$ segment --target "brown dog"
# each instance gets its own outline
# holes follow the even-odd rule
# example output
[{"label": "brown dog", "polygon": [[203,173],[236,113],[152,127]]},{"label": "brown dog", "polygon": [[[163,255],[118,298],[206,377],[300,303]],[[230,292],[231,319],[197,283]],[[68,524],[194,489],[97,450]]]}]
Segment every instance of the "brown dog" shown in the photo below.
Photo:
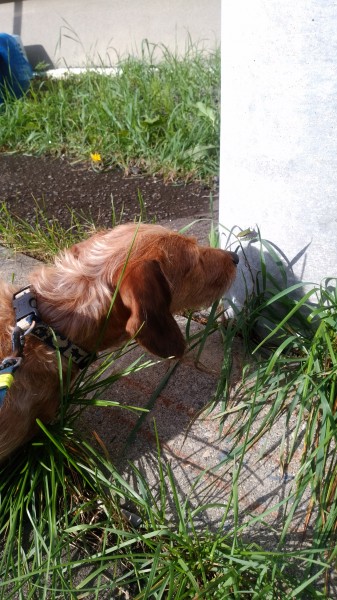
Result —
[{"label": "brown dog", "polygon": [[[89,353],[117,346],[133,337],[149,352],[162,357],[182,357],[185,347],[185,341],[173,315],[185,309],[194,309],[208,306],[222,295],[232,283],[236,275],[237,255],[231,252],[199,246],[194,239],[168,230],[158,225],[128,224],[98,233],[58,255],[51,266],[41,266],[29,276],[30,286],[36,300],[39,316],[43,323],[78,346]],[[5,458],[16,448],[34,435],[36,418],[48,423],[55,417],[60,399],[59,378],[56,351],[38,337],[38,327],[26,336],[21,365],[13,374],[13,382],[7,391],[0,410],[0,459]],[[14,326],[18,317],[13,308],[13,295],[15,288],[2,282],[0,298],[0,363],[6,356],[12,356],[11,341]],[[68,361],[64,360],[64,372],[68,366]]]}]

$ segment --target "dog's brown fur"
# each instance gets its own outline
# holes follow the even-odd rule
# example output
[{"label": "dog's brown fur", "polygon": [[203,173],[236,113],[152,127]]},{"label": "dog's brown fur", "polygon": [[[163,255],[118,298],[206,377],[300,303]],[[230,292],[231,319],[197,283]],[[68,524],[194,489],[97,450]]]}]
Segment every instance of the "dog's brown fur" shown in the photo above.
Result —
[{"label": "dog's brown fur", "polygon": [[[169,231],[158,225],[130,224],[96,234],[57,256],[53,265],[40,267],[30,275],[29,282],[33,287],[42,320],[84,349],[91,351],[115,347],[134,336],[146,350],[161,357],[182,356],[185,348],[184,339],[173,316],[184,309],[208,306],[222,295],[235,279],[236,267],[231,253],[198,245],[194,239]],[[59,376],[55,352],[32,335],[27,335],[22,365],[15,373],[14,383],[8,392],[0,412],[0,459],[4,458],[34,434],[36,418],[48,423],[55,417],[59,403]],[[0,298],[0,360],[11,354],[11,333],[15,322],[12,299],[15,288],[2,282]],[[117,287],[115,302],[110,305]]]}]

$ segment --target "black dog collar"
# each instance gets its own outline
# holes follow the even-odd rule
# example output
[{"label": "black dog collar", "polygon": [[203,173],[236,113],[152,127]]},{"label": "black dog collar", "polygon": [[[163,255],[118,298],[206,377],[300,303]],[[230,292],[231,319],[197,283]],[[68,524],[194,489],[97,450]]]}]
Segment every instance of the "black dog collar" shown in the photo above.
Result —
[{"label": "black dog collar", "polygon": [[72,362],[82,369],[95,359],[94,355],[84,350],[72,342],[66,337],[58,332],[54,331],[50,326],[42,321],[38,312],[36,299],[29,285],[13,295],[13,305],[16,317],[16,326],[22,330],[23,335],[32,334],[37,337],[49,346],[60,351],[61,355],[68,359],[72,357]]}]

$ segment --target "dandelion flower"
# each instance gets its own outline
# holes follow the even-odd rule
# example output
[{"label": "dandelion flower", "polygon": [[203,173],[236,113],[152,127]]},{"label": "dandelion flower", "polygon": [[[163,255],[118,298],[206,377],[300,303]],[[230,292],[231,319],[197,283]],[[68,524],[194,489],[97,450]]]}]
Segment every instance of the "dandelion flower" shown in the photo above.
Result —
[{"label": "dandelion flower", "polygon": [[102,160],[101,155],[99,153],[95,152],[93,153],[91,153],[90,156],[93,162],[96,163],[101,162]]}]

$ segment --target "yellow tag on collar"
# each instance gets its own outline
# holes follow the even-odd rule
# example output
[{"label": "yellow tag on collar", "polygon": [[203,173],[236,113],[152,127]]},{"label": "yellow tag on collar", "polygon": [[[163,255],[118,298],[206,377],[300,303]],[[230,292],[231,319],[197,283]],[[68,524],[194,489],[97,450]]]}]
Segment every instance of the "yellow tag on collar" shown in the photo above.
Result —
[{"label": "yellow tag on collar", "polygon": [[1,374],[0,372],[0,389],[6,388],[6,389],[10,388],[14,380],[14,378],[12,374],[10,373],[5,373]]}]

